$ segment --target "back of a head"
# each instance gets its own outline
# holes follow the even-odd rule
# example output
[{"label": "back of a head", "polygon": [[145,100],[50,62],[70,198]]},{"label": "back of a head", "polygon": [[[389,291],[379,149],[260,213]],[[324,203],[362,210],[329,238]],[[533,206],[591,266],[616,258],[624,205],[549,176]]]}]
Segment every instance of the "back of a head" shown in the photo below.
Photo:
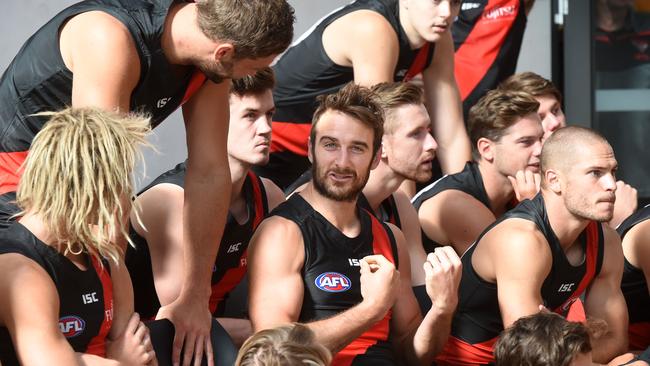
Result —
[{"label": "back of a head", "polygon": [[521,91],[503,90],[497,89],[490,91],[484,96],[470,109],[468,118],[469,132],[472,148],[472,155],[474,160],[478,161],[481,158],[477,148],[477,143],[480,138],[486,138],[492,141],[499,141],[509,127],[513,125],[522,118],[532,113],[537,113],[539,103],[529,94]]},{"label": "back of a head", "polygon": [[316,342],[314,333],[307,327],[299,323],[296,323],[275,328],[263,330],[253,335],[242,345],[235,363],[236,366],[328,366],[331,361],[331,353],[322,345]]},{"label": "back of a head", "polygon": [[498,88],[502,90],[521,91],[528,93],[534,97],[553,96],[558,102],[562,102],[562,95],[555,85],[549,80],[533,72],[523,72],[511,76],[500,84]]},{"label": "back of a head", "polygon": [[[576,153],[581,149],[586,148],[590,148],[598,144],[609,144],[605,138],[597,132],[588,128],[577,126],[567,126],[557,130],[545,141],[541,151],[540,162],[540,168],[543,176],[550,169],[558,169],[563,171],[567,168],[573,166],[576,160],[581,155]],[[541,186],[544,187],[544,179]]]},{"label": "back of a head", "polygon": [[241,78],[232,80],[230,93],[235,95],[242,96],[251,94],[256,95],[262,94],[268,90],[272,90],[275,85],[275,78],[273,70],[269,67],[265,67],[253,75],[248,75]]},{"label": "back of a head", "polygon": [[294,10],[286,0],[197,0],[198,18],[198,24],[200,29],[208,38],[232,43],[235,48],[235,58],[240,59],[256,59],[278,54],[284,51],[290,44],[293,38]]},{"label": "back of a head", "polygon": [[588,328],[582,324],[568,321],[558,314],[547,312],[541,312],[536,314],[520,318],[502,333],[494,348],[494,353],[496,361],[496,366],[570,366],[574,358],[581,353],[587,353],[591,351],[591,347]]},{"label": "back of a head", "polygon": [[133,193],[132,171],[137,160],[142,155],[138,145],[146,144],[145,137],[150,130],[149,119],[139,116],[123,116],[93,108],[69,108],[59,112],[43,113],[49,120],[33,140],[17,192],[17,203],[23,212],[39,213],[47,227],[66,249],[73,252],[84,251],[97,256],[117,261],[120,251],[109,239],[119,233],[126,234],[125,227]]},{"label": "back of a head", "polygon": [[384,131],[383,127],[384,119],[384,112],[377,100],[376,94],[370,89],[351,82],[335,93],[327,95],[321,95],[316,99],[319,101],[312,120],[312,128],[310,134],[311,141],[315,141],[316,134],[318,123],[322,115],[329,111],[334,111],[342,113],[359,121],[373,130],[374,139],[373,148],[373,154],[376,153],[381,145],[381,141]]},{"label": "back of a head", "polygon": [[373,92],[375,92],[377,101],[383,110],[385,115],[384,130],[385,135],[393,133],[399,122],[393,118],[393,111],[400,107],[407,105],[419,105],[423,103],[423,92],[422,88],[412,83],[397,82],[385,83],[379,83],[372,87]]}]

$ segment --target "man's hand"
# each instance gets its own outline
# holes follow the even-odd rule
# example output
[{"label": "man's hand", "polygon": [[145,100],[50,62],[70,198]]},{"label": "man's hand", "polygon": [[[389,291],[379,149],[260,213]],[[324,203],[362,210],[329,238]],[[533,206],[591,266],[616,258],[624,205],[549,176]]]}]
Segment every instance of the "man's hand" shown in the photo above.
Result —
[{"label": "man's hand", "polygon": [[517,200],[521,202],[525,199],[531,199],[538,193],[540,189],[541,177],[539,173],[534,173],[529,170],[518,170],[515,177],[509,176],[507,177],[513,187]]},{"label": "man's hand", "polygon": [[140,320],[139,313],[133,313],[123,334],[116,339],[112,341],[107,342],[106,356],[111,359],[115,360],[124,365],[158,365],[149,334],[149,330]]},{"label": "man's hand", "polygon": [[392,308],[396,300],[400,281],[400,275],[393,263],[388,260],[382,255],[372,255],[364,257],[361,261],[361,271],[360,284],[363,301],[371,305],[373,309],[377,310],[376,317],[380,319],[384,316],[387,311]]},{"label": "man's hand", "polygon": [[450,246],[436,248],[433,252],[428,254],[427,259],[424,264],[426,291],[432,301],[432,307],[444,314],[450,314],[454,312],[458,303],[458,290],[462,272],[462,266],[461,261],[454,249]]},{"label": "man's hand", "polygon": [[615,194],[616,198],[613,217],[608,223],[610,227],[615,228],[619,225],[629,216],[636,211],[638,202],[637,201],[637,190],[633,187],[621,180],[616,182],[617,187]]},{"label": "man's hand", "polygon": [[173,343],[172,360],[174,366],[180,365],[180,358],[182,350],[183,352],[182,366],[187,366],[191,365],[191,361],[194,355],[194,366],[200,366],[204,351],[209,366],[214,366],[214,362],[213,351],[210,336],[212,321],[212,316],[209,310],[207,302],[201,301],[194,299],[185,299],[182,294],[175,301],[159,309],[156,319],[168,319],[174,324],[175,330],[175,334]]}]

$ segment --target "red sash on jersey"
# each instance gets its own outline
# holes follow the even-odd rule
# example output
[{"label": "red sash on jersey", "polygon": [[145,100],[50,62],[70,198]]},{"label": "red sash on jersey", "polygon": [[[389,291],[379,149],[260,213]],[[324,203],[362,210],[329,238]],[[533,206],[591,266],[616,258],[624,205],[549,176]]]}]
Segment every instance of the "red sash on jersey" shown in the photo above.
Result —
[{"label": "red sash on jersey", "polygon": [[470,344],[450,335],[448,340],[439,356],[436,359],[436,365],[441,366],[480,366],[494,362],[493,349],[498,337],[480,343]]},{"label": "red sash on jersey", "polygon": [[[247,248],[241,255],[239,266],[227,270],[221,280],[217,283],[211,285],[212,290],[209,302],[209,308],[211,313],[215,313],[220,302],[224,299],[225,295],[234,289],[241,281],[245,275],[247,270]],[[253,191],[253,197],[255,209],[255,215],[253,219],[253,229],[254,231],[264,218],[264,207],[262,191],[260,186],[260,182],[255,174],[250,170],[247,175],[252,185]]]},{"label": "red sash on jersey", "polygon": [[[378,322],[371,328],[356,339],[335,355],[331,365],[334,366],[350,366],[356,356],[366,353],[369,348],[381,341],[387,341],[390,331],[390,321],[392,314],[392,310],[389,310],[383,319]],[[371,219],[372,224],[373,242],[373,253],[382,255],[391,262],[395,264],[391,243],[385,228],[371,213],[367,212]]]},{"label": "red sash on jersey", "polygon": [[311,122],[307,121],[303,123],[272,121],[272,136],[270,150],[272,152],[290,151],[295,154],[306,157],[307,155],[308,138],[311,130]]},{"label": "red sash on jersey", "polygon": [[632,351],[644,350],[650,346],[650,322],[642,322],[638,323],[633,323],[629,324],[628,330],[629,342],[629,349]]},{"label": "red sash on jersey", "polygon": [[28,151],[20,151],[18,152],[0,152],[0,195],[10,192],[16,192],[18,184],[23,171],[21,167],[28,155]]},{"label": "red sash on jersey", "polygon": [[[465,41],[455,52],[455,75],[462,101],[467,98],[484,77],[498,56],[499,50],[513,25],[520,7],[520,0],[489,0],[485,7],[483,12]],[[506,13],[501,13],[502,9],[513,10]]]},{"label": "red sash on jersey", "polygon": [[430,43],[426,43],[418,52],[415,59],[408,70],[404,77],[403,81],[407,82],[420,73],[426,68],[427,64],[426,64],[428,57],[429,50],[431,46]]},{"label": "red sash on jersey", "polygon": [[113,288],[112,281],[107,269],[101,266],[96,258],[93,255],[91,258],[92,264],[99,277],[102,284],[104,304],[104,314],[102,323],[98,334],[94,337],[93,337],[88,345],[85,353],[96,355],[102,357],[106,357],[106,338],[112,326],[114,313],[113,294]]},{"label": "red sash on jersey", "polygon": [[183,98],[181,104],[182,105],[184,104],[197,92],[207,79],[203,73],[197,69],[194,72],[191,78]]},{"label": "red sash on jersey", "polygon": [[593,221],[588,224],[586,230],[587,234],[586,255],[586,272],[578,286],[563,304],[552,310],[555,312],[564,315],[567,311],[573,302],[581,296],[592,282],[595,277],[598,257],[599,241],[598,233],[599,234],[598,227],[599,223]]}]

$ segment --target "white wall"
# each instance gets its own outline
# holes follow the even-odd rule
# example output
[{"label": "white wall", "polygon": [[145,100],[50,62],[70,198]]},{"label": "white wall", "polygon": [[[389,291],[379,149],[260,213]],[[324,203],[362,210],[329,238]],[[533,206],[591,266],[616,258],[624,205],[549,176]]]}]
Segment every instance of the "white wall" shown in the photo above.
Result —
[{"label": "white wall", "polygon": [[[76,1],[72,0],[22,0],[20,1],[4,1],[3,10],[0,14],[0,48],[0,70],[4,70],[27,38],[56,13]],[[517,70],[530,70],[535,71],[546,77],[550,77],[550,0],[538,0],[530,16]],[[149,150],[145,151],[147,177],[140,184],[146,183],[185,158],[186,154],[184,129],[180,112],[176,112],[156,129],[150,140],[157,146],[158,153]],[[304,32],[317,20],[332,10],[350,2],[349,0],[288,0],[294,6],[296,15],[295,36],[299,36]]]}]

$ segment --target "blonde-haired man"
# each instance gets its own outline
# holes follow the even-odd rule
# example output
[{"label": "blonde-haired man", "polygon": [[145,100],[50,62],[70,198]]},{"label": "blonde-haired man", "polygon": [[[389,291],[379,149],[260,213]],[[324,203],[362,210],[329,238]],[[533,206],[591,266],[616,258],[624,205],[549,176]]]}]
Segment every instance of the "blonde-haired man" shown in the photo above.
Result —
[{"label": "blonde-haired man", "polygon": [[114,361],[135,365],[157,364],[147,329],[133,311],[133,297],[129,275],[123,262],[123,249],[116,239],[125,236],[131,206],[132,188],[131,173],[149,128],[149,120],[138,117],[125,117],[94,109],[69,109],[49,114],[48,123],[34,139],[17,194],[17,203],[21,210],[20,218],[0,233],[0,360],[4,365],[25,364],[71,365]]}]

